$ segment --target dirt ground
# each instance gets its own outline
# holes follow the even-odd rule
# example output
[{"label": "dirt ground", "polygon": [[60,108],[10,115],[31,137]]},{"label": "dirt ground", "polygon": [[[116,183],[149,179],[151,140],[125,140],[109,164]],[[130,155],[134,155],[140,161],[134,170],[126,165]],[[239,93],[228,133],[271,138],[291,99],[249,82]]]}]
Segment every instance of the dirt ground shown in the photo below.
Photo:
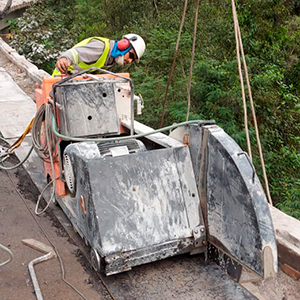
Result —
[{"label": "dirt ground", "polygon": [[[10,248],[14,254],[14,259],[7,265],[0,268],[0,298],[4,300],[31,299],[36,299],[27,268],[29,262],[40,255],[37,251],[22,245],[21,240],[25,238],[34,238],[49,245],[49,242],[37,224],[36,220],[29,211],[33,212],[37,193],[33,184],[28,181],[24,185],[24,179],[27,175],[24,170],[20,169],[14,172],[6,172],[0,171],[0,243]],[[66,270],[66,278],[89,299],[111,299],[93,272],[77,247],[70,240],[64,230],[50,213],[37,218],[59,251],[63,259]],[[53,259],[35,267],[42,292],[45,300],[83,299],[77,294],[61,280],[61,272],[58,259]],[[276,279],[270,279],[254,284],[266,300],[300,300],[300,282],[292,279],[280,271]],[[35,83],[31,80],[13,64],[8,61],[0,51],[0,66],[6,69],[20,87],[33,99]],[[0,263],[7,258],[1,250],[0,255]],[[17,190],[21,192],[24,199],[18,194]],[[128,299],[121,297],[120,299]]]}]

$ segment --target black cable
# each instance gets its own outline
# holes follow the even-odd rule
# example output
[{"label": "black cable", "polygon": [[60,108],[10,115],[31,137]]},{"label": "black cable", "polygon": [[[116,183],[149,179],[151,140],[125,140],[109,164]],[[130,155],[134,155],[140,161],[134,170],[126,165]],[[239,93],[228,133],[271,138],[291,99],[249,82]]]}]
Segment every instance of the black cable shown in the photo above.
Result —
[{"label": "black cable", "polygon": [[26,156],[22,161],[15,165],[14,166],[6,167],[3,165],[3,161],[1,166],[1,163],[0,165],[0,169],[5,170],[12,170],[18,168],[20,166],[27,160],[31,153],[33,149],[33,147],[32,145],[29,151]]}]

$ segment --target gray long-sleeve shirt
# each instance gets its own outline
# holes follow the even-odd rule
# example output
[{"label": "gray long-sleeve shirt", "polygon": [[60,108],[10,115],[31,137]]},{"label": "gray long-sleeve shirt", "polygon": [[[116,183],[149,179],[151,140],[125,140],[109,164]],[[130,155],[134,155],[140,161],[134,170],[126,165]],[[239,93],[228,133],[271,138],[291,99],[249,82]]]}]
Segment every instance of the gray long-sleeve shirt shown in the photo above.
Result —
[{"label": "gray long-sleeve shirt", "polygon": [[[83,62],[87,64],[92,64],[96,62],[102,54],[104,50],[105,44],[105,43],[97,39],[92,39],[89,43],[83,46],[79,46],[75,48],[78,53],[78,63]],[[115,42],[116,41],[110,40],[110,47],[108,55],[104,65],[105,69],[111,67],[115,64],[114,59],[114,58],[110,56],[112,50]],[[76,65],[74,65],[74,58],[70,50],[70,49],[61,54],[58,58],[65,57],[71,62],[71,63],[74,68],[80,70],[80,68]]]}]

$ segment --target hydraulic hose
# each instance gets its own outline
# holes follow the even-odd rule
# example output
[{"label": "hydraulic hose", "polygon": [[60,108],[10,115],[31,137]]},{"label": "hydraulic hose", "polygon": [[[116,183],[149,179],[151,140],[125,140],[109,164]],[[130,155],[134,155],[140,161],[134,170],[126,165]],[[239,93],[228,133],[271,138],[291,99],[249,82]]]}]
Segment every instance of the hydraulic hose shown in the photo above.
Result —
[{"label": "hydraulic hose", "polygon": [[22,161],[15,165],[14,166],[6,167],[0,164],[0,169],[5,170],[12,170],[17,168],[23,164],[28,158],[31,154],[33,149],[33,147],[32,145],[29,151],[26,156]]},{"label": "hydraulic hose", "polygon": [[60,134],[57,130],[56,122],[54,117],[52,113],[52,130],[56,136],[61,138],[62,139],[67,141],[82,142],[97,142],[116,141],[125,140],[135,138],[139,138],[166,131],[177,128],[183,126],[191,124],[205,125],[208,124],[215,124],[214,120],[205,121],[199,120],[192,120],[183,122],[158,129],[145,133],[133,135],[119,137],[103,138],[77,138],[64,135]]}]

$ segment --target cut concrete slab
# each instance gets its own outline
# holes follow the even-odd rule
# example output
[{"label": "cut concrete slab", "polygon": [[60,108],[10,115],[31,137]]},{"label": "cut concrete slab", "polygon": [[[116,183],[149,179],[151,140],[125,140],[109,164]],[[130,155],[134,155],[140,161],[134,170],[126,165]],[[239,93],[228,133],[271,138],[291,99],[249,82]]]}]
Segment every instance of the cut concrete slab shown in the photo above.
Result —
[{"label": "cut concrete slab", "polygon": [[31,63],[23,56],[19,55],[17,51],[9,46],[8,44],[4,42],[2,38],[0,38],[0,50],[6,57],[8,59],[13,63],[19,68],[27,74],[29,78],[40,84],[42,83],[42,79],[45,78],[51,77],[52,76],[43,70],[39,69],[35,66],[35,65]]},{"label": "cut concrete slab", "polygon": [[36,107],[33,101],[23,92],[6,71],[2,68],[0,68],[0,130],[5,138],[16,138],[20,136],[24,131],[32,119],[35,115],[36,111]]},{"label": "cut concrete slab", "polygon": [[4,68],[0,68],[0,102],[4,102],[13,101],[17,102],[27,100],[31,102],[32,104],[32,100],[18,87],[14,81],[6,71]]},{"label": "cut concrete slab", "polygon": [[[0,68],[0,130],[4,138],[11,144],[13,143],[15,139],[21,136],[33,117],[35,116],[36,110],[36,105],[19,87],[4,68]],[[41,160],[34,151],[33,151],[26,162],[24,164],[25,168],[40,191],[42,191],[46,184],[46,180],[43,171],[43,165]],[[32,145],[31,134],[28,134],[21,146],[15,151],[20,161],[24,159],[30,150]]]},{"label": "cut concrete slab", "polygon": [[290,216],[289,216],[278,209],[274,207],[270,207],[271,213],[275,224],[274,225],[276,233],[277,236],[287,240],[287,241],[293,245],[297,248],[300,249],[300,221]]},{"label": "cut concrete slab", "polygon": [[5,139],[6,138],[16,138],[20,136],[24,132],[31,120],[35,114],[35,105],[32,106],[27,103],[20,102],[20,103],[11,101],[9,102],[0,102],[0,129]]}]

